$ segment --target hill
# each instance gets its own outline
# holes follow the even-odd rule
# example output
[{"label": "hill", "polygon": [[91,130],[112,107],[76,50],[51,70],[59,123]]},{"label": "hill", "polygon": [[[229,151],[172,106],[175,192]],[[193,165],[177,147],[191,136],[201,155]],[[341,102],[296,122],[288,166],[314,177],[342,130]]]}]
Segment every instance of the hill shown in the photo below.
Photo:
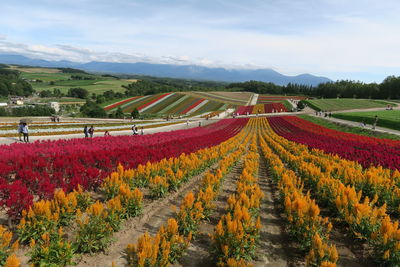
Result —
[{"label": "hill", "polygon": [[331,80],[324,77],[319,77],[308,74],[303,74],[295,76],[287,76],[275,71],[271,69],[259,69],[253,70],[237,69],[211,68],[195,65],[183,65],[161,64],[143,63],[145,62],[129,63],[95,62],[81,63],[66,61],[50,61],[38,59],[33,59],[20,55],[0,54],[0,63],[13,64],[18,64],[43,67],[63,67],[74,68],[96,72],[118,73],[147,75],[161,77],[183,78],[188,79],[207,80],[233,82],[241,82],[251,80],[270,82],[281,85],[285,85],[289,83],[293,83],[309,85],[317,85]]}]

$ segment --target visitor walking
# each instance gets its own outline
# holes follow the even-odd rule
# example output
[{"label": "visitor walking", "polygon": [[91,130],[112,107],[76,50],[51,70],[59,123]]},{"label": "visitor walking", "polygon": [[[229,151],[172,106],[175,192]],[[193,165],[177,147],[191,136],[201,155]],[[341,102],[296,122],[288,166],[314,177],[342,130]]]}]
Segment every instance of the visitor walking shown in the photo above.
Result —
[{"label": "visitor walking", "polygon": [[22,131],[24,138],[24,142],[29,142],[29,129],[27,124],[25,123],[23,123]]},{"label": "visitor walking", "polygon": [[201,127],[201,121],[199,121],[199,127]]},{"label": "visitor walking", "polygon": [[22,137],[23,131],[22,133],[23,124],[21,121],[18,126],[18,129],[17,129],[19,137],[19,141],[23,142],[22,141]]},{"label": "visitor walking", "polygon": [[187,118],[186,123],[186,125],[189,126],[189,120]]},{"label": "visitor walking", "polygon": [[90,138],[93,138],[94,130],[93,124],[89,129],[88,132],[90,136]]},{"label": "visitor walking", "polygon": [[378,121],[378,117],[379,116],[375,115],[373,126],[373,129],[375,129]]},{"label": "visitor walking", "polygon": [[104,134],[105,138],[107,136],[111,136],[110,135],[109,131],[106,130]]},{"label": "visitor walking", "polygon": [[86,124],[83,131],[85,135],[85,138],[88,138],[89,136],[88,127]]},{"label": "visitor walking", "polygon": [[142,125],[141,130],[141,135],[144,135],[144,127]]},{"label": "visitor walking", "polygon": [[133,135],[137,135],[137,129],[136,125],[133,125],[131,129],[132,129]]}]

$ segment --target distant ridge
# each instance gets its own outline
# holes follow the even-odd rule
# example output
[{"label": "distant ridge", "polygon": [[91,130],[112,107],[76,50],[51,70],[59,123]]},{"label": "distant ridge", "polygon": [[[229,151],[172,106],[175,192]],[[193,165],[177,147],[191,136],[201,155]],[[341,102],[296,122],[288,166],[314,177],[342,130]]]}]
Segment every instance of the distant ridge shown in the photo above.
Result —
[{"label": "distant ridge", "polygon": [[240,69],[230,70],[222,68],[212,68],[195,65],[156,64],[139,62],[137,63],[125,63],[97,62],[79,63],[68,61],[51,61],[29,58],[22,55],[0,54],[0,63],[11,64],[25,65],[43,67],[70,67],[80,69],[87,71],[98,72],[128,74],[146,75],[150,76],[179,78],[201,80],[206,80],[232,82],[242,82],[252,80],[267,82],[271,82],[280,85],[286,85],[289,83],[293,83],[316,86],[317,84],[332,81],[325,77],[320,77],[309,74],[303,74],[295,76],[287,76],[275,71],[271,69],[262,69],[250,70]]}]

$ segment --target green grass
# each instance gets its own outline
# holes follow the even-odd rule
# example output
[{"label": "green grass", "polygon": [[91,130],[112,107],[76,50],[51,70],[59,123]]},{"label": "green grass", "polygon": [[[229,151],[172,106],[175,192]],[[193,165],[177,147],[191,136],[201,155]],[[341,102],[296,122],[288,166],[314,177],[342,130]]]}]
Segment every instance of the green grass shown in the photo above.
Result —
[{"label": "green grass", "polygon": [[[62,93],[67,93],[70,88],[79,87],[86,89],[91,93],[100,94],[108,90],[112,90],[115,92],[123,92],[126,90],[120,86],[124,85],[128,85],[132,82],[127,80],[121,79],[117,79],[110,77],[104,77],[96,75],[91,75],[76,73],[78,74],[70,73],[50,73],[40,72],[34,73],[22,72],[21,76],[29,80],[40,80],[44,81],[40,83],[36,82],[31,82],[32,86],[36,91],[40,92],[44,90],[48,90],[53,91],[54,88],[60,89]],[[96,78],[93,80],[71,80],[71,75],[76,75],[84,77],[89,77]],[[55,84],[50,85],[49,82],[53,82]]]},{"label": "green grass", "polygon": [[324,119],[320,118],[313,117],[308,115],[299,115],[299,117],[306,120],[311,122],[322,126],[327,128],[343,132],[356,134],[371,137],[373,137],[385,139],[400,140],[400,136],[387,133],[383,133],[374,131],[367,129],[358,127],[354,127],[328,121]]},{"label": "green grass", "polygon": [[331,115],[336,118],[341,119],[359,122],[364,122],[368,124],[373,124],[375,115],[379,116],[378,117],[378,121],[377,126],[398,130],[400,130],[400,110],[384,110],[380,111],[355,112],[341,113]]},{"label": "green grass", "polygon": [[386,107],[389,103],[382,100],[355,99],[317,99],[313,100],[304,100],[312,108],[316,110],[331,111],[336,111],[354,109],[362,109],[373,108]]},{"label": "green grass", "polygon": [[293,107],[291,103],[287,100],[283,101],[282,103],[286,108],[288,111],[292,111]]}]

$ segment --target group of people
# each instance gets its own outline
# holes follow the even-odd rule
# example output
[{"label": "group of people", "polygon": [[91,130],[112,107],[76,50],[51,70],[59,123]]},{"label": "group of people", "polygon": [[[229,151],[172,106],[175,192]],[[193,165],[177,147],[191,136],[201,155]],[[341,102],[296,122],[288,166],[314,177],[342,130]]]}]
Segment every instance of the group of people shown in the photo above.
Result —
[{"label": "group of people", "polygon": [[[139,135],[138,127],[135,125],[133,125],[131,129],[132,129],[133,135]],[[143,135],[144,133],[144,127],[142,126],[141,128],[140,135]]]},{"label": "group of people", "polygon": [[89,129],[87,125],[85,125],[84,130],[85,138],[88,138],[90,136],[92,138],[94,133],[94,129],[93,124]]},{"label": "group of people", "polygon": [[[27,124],[28,123],[20,122],[18,126],[19,141],[24,142],[29,142],[29,128]],[[21,138],[23,134],[23,141]]]},{"label": "group of people", "polygon": [[332,117],[332,113],[331,112],[323,111],[317,111],[315,112],[316,116],[319,116],[327,118],[327,117],[331,118]]}]

